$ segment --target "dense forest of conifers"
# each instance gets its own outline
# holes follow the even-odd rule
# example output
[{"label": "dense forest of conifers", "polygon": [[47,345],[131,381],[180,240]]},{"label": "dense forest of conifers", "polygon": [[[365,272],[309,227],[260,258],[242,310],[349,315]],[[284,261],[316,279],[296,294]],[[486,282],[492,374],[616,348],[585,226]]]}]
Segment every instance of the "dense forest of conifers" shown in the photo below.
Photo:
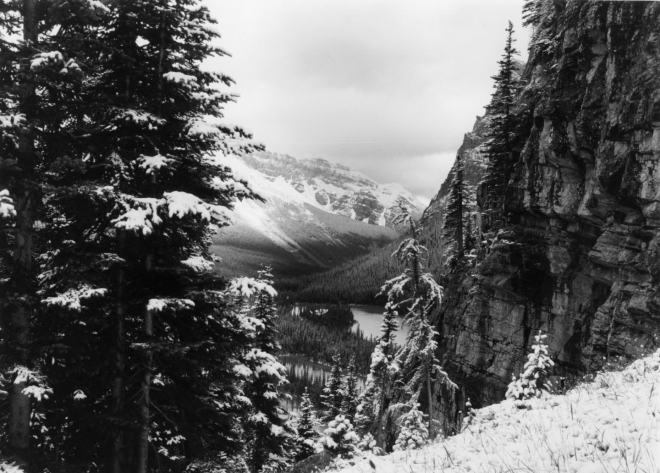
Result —
[{"label": "dense forest of conifers", "polygon": [[361,332],[352,332],[349,327],[323,325],[291,313],[291,311],[282,311],[276,323],[282,353],[304,355],[312,361],[320,363],[331,363],[334,355],[339,354],[344,361],[354,356],[358,372],[363,373],[368,372],[371,354],[376,343],[372,338],[367,339]]},{"label": "dense forest of conifers", "polygon": [[304,302],[347,302],[359,304],[384,304],[385,297],[377,297],[383,282],[401,271],[402,265],[390,255],[396,250],[397,243],[392,243],[350,262],[327,271],[295,278],[278,278],[278,288],[283,300],[294,300]]}]

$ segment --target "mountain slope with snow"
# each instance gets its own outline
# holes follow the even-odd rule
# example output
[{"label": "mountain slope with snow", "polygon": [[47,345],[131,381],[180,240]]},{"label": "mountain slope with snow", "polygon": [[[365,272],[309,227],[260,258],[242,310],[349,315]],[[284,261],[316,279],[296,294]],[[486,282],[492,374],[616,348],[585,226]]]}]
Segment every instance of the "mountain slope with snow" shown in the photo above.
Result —
[{"label": "mountain slope with snow", "polygon": [[343,166],[323,160],[298,160],[289,156],[263,152],[248,156],[222,158],[224,164],[230,167],[236,176],[248,182],[251,188],[263,198],[265,202],[251,201],[238,202],[231,215],[232,225],[223,229],[214,242],[213,251],[224,260],[219,266],[220,270],[229,275],[252,271],[263,263],[269,263],[280,275],[314,271],[335,266],[395,239],[399,234],[392,226],[392,213],[400,199],[417,215],[421,215],[425,202],[398,184],[382,185]]},{"label": "mountain slope with snow", "polygon": [[345,473],[417,473],[436,472],[451,473],[484,472],[494,473],[517,472],[605,473],[626,472],[653,473],[660,471],[660,391],[656,388],[660,380],[660,350],[651,355],[636,361],[621,371],[600,373],[593,382],[579,385],[564,395],[555,395],[520,403],[505,401],[475,411],[475,415],[460,434],[429,445],[422,449],[397,452],[384,456],[372,456],[340,465],[334,471]]},{"label": "mountain slope with snow", "polygon": [[370,224],[390,226],[393,211],[399,199],[416,215],[420,215],[428,203],[425,199],[414,195],[398,183],[380,184],[345,166],[322,159],[312,159],[300,160],[287,155],[261,152],[239,158],[248,167],[274,185],[264,187],[263,192],[280,196],[285,192],[297,201],[301,201],[325,211]]}]

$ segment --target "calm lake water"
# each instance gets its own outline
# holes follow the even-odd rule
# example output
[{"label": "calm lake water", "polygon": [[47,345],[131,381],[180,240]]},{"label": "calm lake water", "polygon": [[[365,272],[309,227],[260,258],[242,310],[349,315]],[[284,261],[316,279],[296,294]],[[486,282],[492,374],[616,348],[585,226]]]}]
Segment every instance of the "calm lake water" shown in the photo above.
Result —
[{"label": "calm lake water", "polygon": [[[331,367],[328,365],[317,363],[310,360],[303,355],[293,355],[290,354],[281,356],[281,361],[286,367],[289,373],[299,378],[307,378],[311,383],[323,385],[329,376]],[[351,330],[356,333],[360,330],[366,338],[375,338],[380,335],[383,316],[383,307],[372,305],[350,305],[355,322]],[[408,332],[407,326],[404,327],[402,318],[399,318],[399,326],[395,340],[399,345],[404,342]],[[293,398],[283,401],[283,407],[290,412],[294,412],[298,410],[299,399]],[[364,383],[364,379],[358,379],[359,386]]]},{"label": "calm lake water", "polygon": [[[366,337],[379,337],[383,318],[383,307],[372,305],[350,305],[355,320],[355,324],[352,328],[352,332],[362,331]],[[396,337],[396,343],[403,344],[408,332],[408,327],[403,324],[403,319],[399,317],[399,326]]]}]

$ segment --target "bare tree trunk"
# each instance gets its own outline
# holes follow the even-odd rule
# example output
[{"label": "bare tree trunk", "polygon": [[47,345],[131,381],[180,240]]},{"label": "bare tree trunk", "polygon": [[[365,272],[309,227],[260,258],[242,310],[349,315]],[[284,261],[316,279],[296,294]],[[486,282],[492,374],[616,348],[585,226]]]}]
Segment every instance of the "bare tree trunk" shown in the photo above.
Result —
[{"label": "bare tree trunk", "polygon": [[[123,414],[124,409],[125,369],[125,356],[124,352],[125,338],[125,321],[126,311],[125,302],[126,277],[124,267],[120,267],[118,272],[117,285],[116,325],[115,342],[115,375],[113,387],[113,413],[117,423],[113,441],[112,454],[112,473],[122,473],[124,432],[120,420]],[[119,254],[123,253],[126,235],[123,231],[120,231],[118,237],[118,243]]]},{"label": "bare tree trunk", "polygon": [[[140,429],[138,439],[138,446],[137,473],[148,473],[149,445],[150,423],[150,388],[152,372],[153,354],[151,348],[151,344],[153,340],[153,312],[147,308],[144,317],[144,333],[146,345],[144,349],[144,363],[141,384],[141,399],[139,412],[140,418]],[[153,255],[149,254],[146,258],[147,271],[150,271],[153,263]]]},{"label": "bare tree trunk", "polygon": [[426,378],[427,390],[428,402],[429,424],[429,437],[430,439],[434,438],[433,425],[434,414],[433,403],[433,398],[431,377],[429,372]]},{"label": "bare tree trunk", "polygon": [[[148,469],[149,445],[150,423],[150,395],[151,369],[153,358],[151,350],[148,346],[145,350],[145,356],[141,387],[140,420],[140,429],[138,441],[138,458],[137,473],[147,473]],[[145,313],[144,326],[144,333],[148,344],[151,343],[151,338],[153,335],[153,313],[148,309]]]},{"label": "bare tree trunk", "polygon": [[[9,309],[13,347],[16,351],[15,361],[17,366],[28,367],[30,363],[29,345],[30,339],[30,322],[32,313],[31,300],[35,292],[33,285],[33,229],[37,199],[33,179],[35,163],[34,137],[32,131],[35,102],[35,90],[33,81],[28,77],[22,87],[20,107],[26,118],[26,124],[20,135],[19,148],[19,165],[21,169],[16,199],[16,220],[14,258],[14,278],[17,294],[16,299]],[[29,397],[23,392],[27,384],[22,380],[26,376],[22,376],[12,383],[9,395],[9,414],[8,429],[9,445],[19,464],[27,469],[29,465],[30,431],[31,406]],[[35,9],[36,0],[23,0],[23,38],[29,51],[37,41]]]}]

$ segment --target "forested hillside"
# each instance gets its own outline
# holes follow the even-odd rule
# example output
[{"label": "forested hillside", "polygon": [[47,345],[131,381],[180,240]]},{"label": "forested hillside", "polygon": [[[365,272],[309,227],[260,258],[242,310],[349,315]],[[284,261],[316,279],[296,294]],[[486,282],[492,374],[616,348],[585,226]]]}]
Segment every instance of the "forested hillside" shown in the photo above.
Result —
[{"label": "forested hillside", "polygon": [[383,303],[385,298],[377,296],[384,281],[400,271],[402,265],[390,257],[399,242],[395,242],[374,250],[365,255],[327,271],[307,276],[279,279],[279,288],[284,299],[312,302],[333,302],[340,301],[352,303]]}]

